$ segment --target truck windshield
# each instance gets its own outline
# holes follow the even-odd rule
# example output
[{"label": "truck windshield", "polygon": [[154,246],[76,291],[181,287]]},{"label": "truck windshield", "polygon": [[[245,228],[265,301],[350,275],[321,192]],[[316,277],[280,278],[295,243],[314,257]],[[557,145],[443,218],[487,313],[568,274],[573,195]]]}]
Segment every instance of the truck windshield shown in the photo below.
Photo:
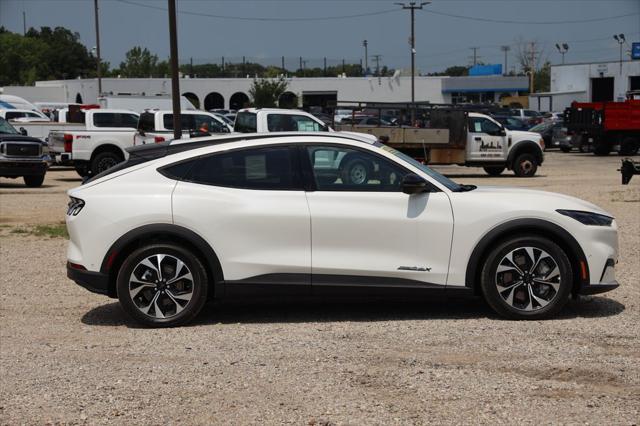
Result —
[{"label": "truck windshield", "polygon": [[18,134],[18,133],[15,128],[8,123],[5,119],[0,117],[0,134]]},{"label": "truck windshield", "polygon": [[444,176],[409,156],[393,148],[387,146],[381,143],[375,143],[375,146],[379,147],[387,152],[416,167],[452,191],[459,192],[470,190],[468,186],[461,185]]}]

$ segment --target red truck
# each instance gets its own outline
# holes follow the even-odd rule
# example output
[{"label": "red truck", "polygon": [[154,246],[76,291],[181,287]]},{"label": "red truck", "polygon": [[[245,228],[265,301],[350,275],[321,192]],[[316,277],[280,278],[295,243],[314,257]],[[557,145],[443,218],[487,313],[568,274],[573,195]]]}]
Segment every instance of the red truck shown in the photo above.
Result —
[{"label": "red truck", "polygon": [[640,147],[640,99],[628,99],[623,102],[603,102],[583,103],[573,102],[570,108],[566,109],[564,118],[567,131],[572,137],[572,145],[582,151],[585,146],[592,145],[594,155],[607,155],[617,146],[620,155],[635,155]]}]

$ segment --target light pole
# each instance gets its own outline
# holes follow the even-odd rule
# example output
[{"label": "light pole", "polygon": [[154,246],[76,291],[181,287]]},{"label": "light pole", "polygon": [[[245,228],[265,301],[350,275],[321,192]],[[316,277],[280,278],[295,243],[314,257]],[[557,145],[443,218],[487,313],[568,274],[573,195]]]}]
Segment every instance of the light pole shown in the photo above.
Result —
[{"label": "light pole", "polygon": [[620,51],[619,70],[621,76],[622,73],[622,68],[623,48],[623,44],[626,42],[624,34],[620,33],[622,34],[612,36],[618,42]]},{"label": "light pole", "polygon": [[365,52],[365,68],[363,74],[364,75],[366,75],[368,71],[368,42],[365,38],[365,40],[363,40],[363,44]]},{"label": "light pole", "polygon": [[98,0],[94,0],[95,27],[96,33],[96,43],[97,69],[98,91],[98,98],[102,94],[101,71],[101,61],[100,48],[99,25],[99,15]]},{"label": "light pole", "polygon": [[429,2],[422,2],[418,5],[414,2],[409,2],[409,4],[407,5],[403,3],[395,3],[396,5],[400,5],[405,10],[410,10],[411,22],[411,34],[410,38],[409,43],[411,47],[411,102],[412,106],[411,117],[412,125],[414,124],[415,118],[415,56],[416,52],[415,47],[415,9],[422,10],[424,5],[431,3]]},{"label": "light pole", "polygon": [[559,52],[562,56],[562,64],[566,63],[565,62],[564,57],[565,53],[569,50],[569,47],[567,43],[564,43],[560,44],[556,43],[555,46]]}]

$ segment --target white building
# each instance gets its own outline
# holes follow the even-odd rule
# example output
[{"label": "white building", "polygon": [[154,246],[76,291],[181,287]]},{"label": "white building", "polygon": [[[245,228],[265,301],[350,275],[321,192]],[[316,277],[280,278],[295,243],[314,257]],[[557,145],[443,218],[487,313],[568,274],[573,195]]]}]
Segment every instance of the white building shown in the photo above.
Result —
[{"label": "white building", "polygon": [[529,96],[529,105],[531,109],[542,111],[562,111],[574,101],[581,102],[624,101],[626,92],[633,90],[640,90],[640,61],[626,61],[585,63],[552,65],[551,70],[550,92],[533,94]]},{"label": "white building", "polygon": [[[408,102],[411,98],[411,77],[397,76],[395,77],[369,77],[287,78],[288,90],[281,98],[281,104],[294,104],[301,107],[322,106],[331,101],[396,102]],[[415,100],[436,103],[446,103],[478,100],[497,102],[503,94],[513,96],[527,91],[527,77],[486,76],[472,77],[421,77],[415,77]],[[253,82],[253,78],[181,78],[180,83],[180,92],[188,98],[195,100],[199,107],[204,109],[225,108],[237,109],[245,106],[249,99],[249,90]],[[77,79],[36,82],[36,87],[4,87],[4,93],[20,96],[32,101],[97,103],[98,92],[96,79]],[[102,78],[103,93],[115,95],[124,94],[144,94],[148,95],[171,94],[171,80],[167,78]],[[47,99],[37,99],[39,88]]]}]

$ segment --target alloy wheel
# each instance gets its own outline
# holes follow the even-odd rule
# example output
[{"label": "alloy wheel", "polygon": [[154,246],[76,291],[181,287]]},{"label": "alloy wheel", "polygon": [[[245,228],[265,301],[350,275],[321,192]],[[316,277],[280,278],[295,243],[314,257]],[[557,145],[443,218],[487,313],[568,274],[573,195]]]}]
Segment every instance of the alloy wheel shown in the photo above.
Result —
[{"label": "alloy wheel", "polygon": [[537,311],[548,305],[558,294],[561,283],[561,273],[556,260],[548,253],[541,249],[534,247],[519,247],[506,254],[499,263],[495,275],[495,283],[499,295],[510,307],[524,311]]},{"label": "alloy wheel", "polygon": [[192,274],[186,264],[176,257],[168,254],[155,254],[140,261],[134,268],[129,279],[129,295],[134,304],[140,312],[154,319],[163,319],[173,317],[185,309],[193,297],[194,281]]}]

